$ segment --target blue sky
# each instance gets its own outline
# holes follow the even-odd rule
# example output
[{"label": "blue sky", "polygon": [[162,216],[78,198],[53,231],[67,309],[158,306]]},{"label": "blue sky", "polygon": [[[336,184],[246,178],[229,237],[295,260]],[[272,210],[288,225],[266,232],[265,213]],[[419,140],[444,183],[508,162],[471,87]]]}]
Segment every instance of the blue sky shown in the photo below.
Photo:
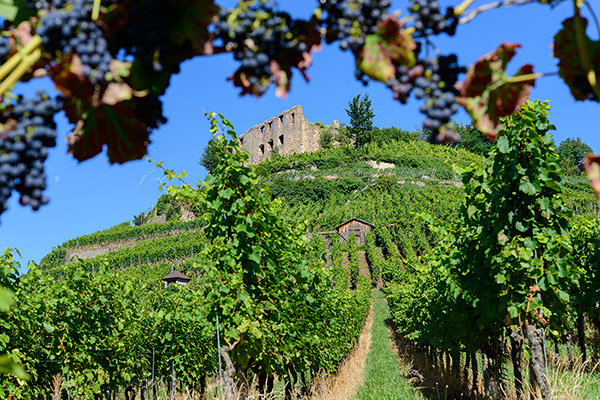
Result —
[{"label": "blue sky", "polygon": [[[314,54],[314,64],[307,70],[312,79],[307,84],[298,73],[293,79],[291,92],[285,101],[277,98],[272,89],[259,99],[239,96],[239,91],[226,79],[236,68],[231,54],[197,58],[184,63],[180,73],[173,77],[171,85],[163,99],[168,123],[152,134],[148,156],[157,161],[164,161],[167,168],[187,171],[191,182],[203,179],[206,173],[197,163],[210,136],[204,111],[219,111],[234,123],[238,134],[296,104],[301,104],[308,121],[329,124],[335,119],[344,122],[348,121],[345,109],[349,100],[357,94],[368,93],[372,100],[376,126],[394,126],[410,130],[421,124],[423,117],[418,111],[419,101],[404,105],[393,100],[391,93],[383,84],[375,82],[365,87],[354,78],[354,63],[352,54],[340,51],[335,43]],[[10,246],[21,250],[23,266],[30,260],[38,261],[55,246],[71,238],[101,230],[131,219],[142,211],[149,209],[160,195],[158,189],[162,173],[146,161],[136,161],[121,165],[110,165],[103,154],[80,164],[66,154],[67,146],[64,140],[70,129],[62,115],[59,119],[59,139],[46,164],[50,203],[36,212],[18,205],[18,196],[12,195],[9,210],[0,217],[0,251]],[[522,43],[523,47],[512,61],[510,70],[515,71],[524,63],[533,63],[537,72],[555,72],[557,61],[551,57],[552,36],[560,29],[562,20],[572,16],[572,3],[566,2],[553,9],[538,4],[488,11],[469,23],[459,28],[456,36],[435,38],[434,42],[443,54],[456,53],[461,63],[471,64],[480,56],[495,49],[503,41]],[[551,120],[557,127],[555,137],[557,144],[568,137],[580,137],[596,151],[600,153],[600,105],[593,103],[574,102],[568,89],[557,76],[540,79],[530,98],[551,100]],[[294,15],[308,17],[317,0],[281,0],[280,9],[288,10]],[[405,16],[408,0],[392,1],[392,9],[400,9]],[[25,94],[34,90],[31,83],[16,88]],[[597,40],[598,35],[593,24],[588,28],[592,39]],[[457,119],[466,123],[470,119],[462,110]],[[233,5],[233,1],[217,1],[221,5]],[[488,2],[476,0],[471,8]],[[455,5],[459,2],[441,1],[443,5]],[[41,82],[46,88],[50,88],[48,82]]]}]

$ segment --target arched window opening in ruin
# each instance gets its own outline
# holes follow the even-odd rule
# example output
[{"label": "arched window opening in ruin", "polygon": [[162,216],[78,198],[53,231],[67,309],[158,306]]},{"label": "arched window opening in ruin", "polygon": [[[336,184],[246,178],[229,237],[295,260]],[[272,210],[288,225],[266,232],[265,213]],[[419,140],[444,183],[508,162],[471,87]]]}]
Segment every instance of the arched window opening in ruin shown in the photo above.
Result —
[{"label": "arched window opening in ruin", "polygon": [[269,150],[273,150],[274,144],[272,139],[268,141],[269,146]]},{"label": "arched window opening in ruin", "polygon": [[280,135],[279,138],[280,145],[283,145],[284,143],[284,135]]},{"label": "arched window opening in ruin", "polygon": [[272,121],[270,122],[269,123],[269,132],[272,132],[272,125],[273,125]]},{"label": "arched window opening in ruin", "polygon": [[296,123],[295,122],[295,113],[292,113],[291,116],[292,124]]},{"label": "arched window opening in ruin", "polygon": [[259,145],[259,149],[260,149],[262,155],[264,155],[264,145],[260,144],[262,145]]},{"label": "arched window opening in ruin", "polygon": [[261,137],[265,135],[264,134],[265,127],[263,126],[262,125],[260,129],[261,133]]},{"label": "arched window opening in ruin", "polygon": [[285,116],[281,115],[279,116],[280,126],[281,127],[283,127],[285,125],[284,122],[284,117]]},{"label": "arched window opening in ruin", "polygon": [[240,144],[242,146],[243,146],[244,138],[242,137],[239,138]]}]

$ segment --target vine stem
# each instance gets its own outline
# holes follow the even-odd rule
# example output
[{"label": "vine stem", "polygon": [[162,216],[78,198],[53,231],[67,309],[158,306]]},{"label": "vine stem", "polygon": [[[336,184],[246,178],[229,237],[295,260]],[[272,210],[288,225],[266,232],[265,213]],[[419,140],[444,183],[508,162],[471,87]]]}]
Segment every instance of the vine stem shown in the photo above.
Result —
[{"label": "vine stem", "polygon": [[[499,0],[494,2],[486,4],[474,9],[467,15],[459,20],[459,24],[463,24],[467,23],[471,21],[480,14],[484,12],[489,10],[506,6],[520,5],[529,4],[535,2],[535,0]],[[463,15],[457,13],[455,8],[455,15]]]},{"label": "vine stem", "polygon": [[583,67],[587,73],[587,79],[597,99],[600,100],[600,85],[597,79],[597,77],[587,49],[586,42],[587,37],[585,34],[580,11],[580,0],[573,0],[574,9],[575,15],[576,35],[581,62]]},{"label": "vine stem", "polygon": [[542,77],[555,75],[558,73],[533,73],[529,74],[519,75],[507,78],[506,82],[504,83],[517,83],[532,80],[534,80]]},{"label": "vine stem", "polygon": [[101,0],[94,0],[92,12],[92,16],[91,17],[92,21],[97,21],[97,20],[99,17],[99,13],[101,4]]},{"label": "vine stem", "polygon": [[528,81],[537,79],[543,77],[547,76],[556,75],[556,73],[530,73],[532,74],[516,75],[518,76],[509,77],[504,81],[499,81],[490,87],[490,90],[495,90],[501,87],[506,84],[511,83],[516,83]]},{"label": "vine stem", "polygon": [[13,69],[19,65],[19,64],[25,57],[27,55],[39,47],[42,43],[42,39],[38,34],[32,38],[28,44],[21,49],[8,60],[0,67],[0,80],[4,80],[6,77]]},{"label": "vine stem", "polygon": [[467,8],[475,1],[473,0],[463,0],[463,1],[461,4],[454,8],[454,15],[458,17],[459,16],[463,14],[466,9]]},{"label": "vine stem", "polygon": [[0,85],[0,97],[3,96],[6,91],[11,89],[19,80],[41,57],[41,49],[37,48],[31,54],[22,59],[18,66],[14,70]]}]

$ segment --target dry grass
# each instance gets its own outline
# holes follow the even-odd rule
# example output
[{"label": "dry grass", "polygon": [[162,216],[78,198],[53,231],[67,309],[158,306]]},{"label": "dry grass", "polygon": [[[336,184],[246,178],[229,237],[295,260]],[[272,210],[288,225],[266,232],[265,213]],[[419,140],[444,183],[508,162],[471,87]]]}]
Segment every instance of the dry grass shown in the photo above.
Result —
[{"label": "dry grass", "polygon": [[335,376],[329,377],[322,377],[316,378],[313,382],[313,393],[311,397],[312,400],[347,400],[352,398],[358,389],[364,378],[364,369],[367,355],[369,352],[371,341],[371,331],[374,313],[371,307],[356,347],[347,358],[345,363],[340,368]]}]

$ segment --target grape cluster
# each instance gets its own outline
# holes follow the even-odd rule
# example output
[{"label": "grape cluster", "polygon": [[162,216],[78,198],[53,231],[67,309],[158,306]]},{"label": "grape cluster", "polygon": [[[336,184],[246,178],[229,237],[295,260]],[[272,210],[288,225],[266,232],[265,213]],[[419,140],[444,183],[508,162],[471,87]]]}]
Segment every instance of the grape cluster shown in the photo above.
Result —
[{"label": "grape cluster", "polygon": [[9,106],[0,117],[0,121],[6,129],[0,133],[0,214],[7,210],[8,206],[7,201],[14,189],[20,193],[20,203],[25,206],[29,205],[34,210],[38,210],[40,206],[48,203],[49,199],[42,193],[46,188],[46,175],[44,171],[44,166],[48,153],[48,148],[56,146],[56,124],[53,119],[55,114],[60,108],[59,104],[42,91],[38,91],[33,98],[19,98],[15,105]]},{"label": "grape cluster", "polygon": [[323,26],[327,29],[326,40],[327,43],[331,43],[336,40],[340,40],[340,47],[343,51],[349,49],[354,52],[359,51],[363,46],[366,35],[374,33],[377,29],[378,24],[384,19],[391,4],[389,0],[359,0],[355,2],[350,2],[346,0],[320,0],[319,8],[323,14]]},{"label": "grape cluster", "polygon": [[119,44],[117,51],[123,49],[128,54],[132,55],[150,69],[158,72],[162,70],[167,58],[167,50],[169,46],[169,28],[167,15],[170,15],[170,6],[169,2],[162,0],[147,0],[145,1],[135,1],[130,3],[128,7],[128,21],[126,25],[118,31],[115,43]]},{"label": "grape cluster", "polygon": [[[424,98],[425,102],[420,107],[420,111],[427,116],[423,123],[424,128],[428,129],[433,132],[439,134],[442,127],[449,123],[452,116],[458,112],[459,107],[456,101],[456,96],[458,92],[455,85],[458,80],[458,74],[466,72],[466,68],[458,65],[456,55],[443,56],[441,55],[436,59],[428,58],[424,60],[424,64],[426,71],[425,76],[417,78],[415,81],[416,90],[414,95],[418,98]],[[444,141],[448,139],[455,140],[457,138],[453,131],[448,129],[443,137],[438,137],[438,141]]]},{"label": "grape cluster", "polygon": [[[215,38],[220,40],[227,49],[234,51],[234,58],[241,62],[240,72],[245,74],[250,85],[256,88],[259,93],[266,90],[272,72],[270,64],[271,60],[278,60],[280,64],[302,59],[302,53],[309,51],[310,47],[307,41],[306,28],[301,21],[294,20],[287,13],[275,12],[270,9],[259,11],[253,8],[241,11],[233,9],[221,8],[213,32]],[[231,16],[236,11],[235,24],[230,24]]]},{"label": "grape cluster", "polygon": [[9,42],[8,39],[4,38],[0,38],[0,64],[5,64],[3,63],[7,60],[11,50],[11,47]]},{"label": "grape cluster", "polygon": [[441,55],[436,59],[432,58],[423,59],[412,68],[402,65],[397,68],[396,77],[386,81],[387,86],[392,89],[394,98],[405,104],[413,90],[416,98],[426,100],[420,107],[420,111],[426,116],[422,126],[437,135],[439,140],[443,141],[448,139],[455,140],[454,132],[448,126],[452,116],[458,112],[459,107],[455,100],[458,92],[455,86],[459,74],[466,72],[466,68],[459,65],[456,55],[445,56]]},{"label": "grape cluster", "polygon": [[430,34],[435,34],[446,33],[451,36],[455,34],[458,23],[458,18],[455,16],[453,7],[448,7],[444,15],[443,16],[440,10],[440,6],[437,0],[411,0],[410,12],[415,16],[414,26],[415,30],[422,36],[426,36]]},{"label": "grape cluster", "polygon": [[[105,81],[105,76],[108,71],[112,57],[101,27],[91,20],[92,4],[88,1],[80,0],[69,1],[70,7],[52,10],[42,19],[36,33],[42,37],[44,48],[51,53],[72,54],[78,55],[83,65],[82,69],[83,75],[94,83],[101,83]],[[60,4],[60,1],[53,1],[52,4]]]}]

